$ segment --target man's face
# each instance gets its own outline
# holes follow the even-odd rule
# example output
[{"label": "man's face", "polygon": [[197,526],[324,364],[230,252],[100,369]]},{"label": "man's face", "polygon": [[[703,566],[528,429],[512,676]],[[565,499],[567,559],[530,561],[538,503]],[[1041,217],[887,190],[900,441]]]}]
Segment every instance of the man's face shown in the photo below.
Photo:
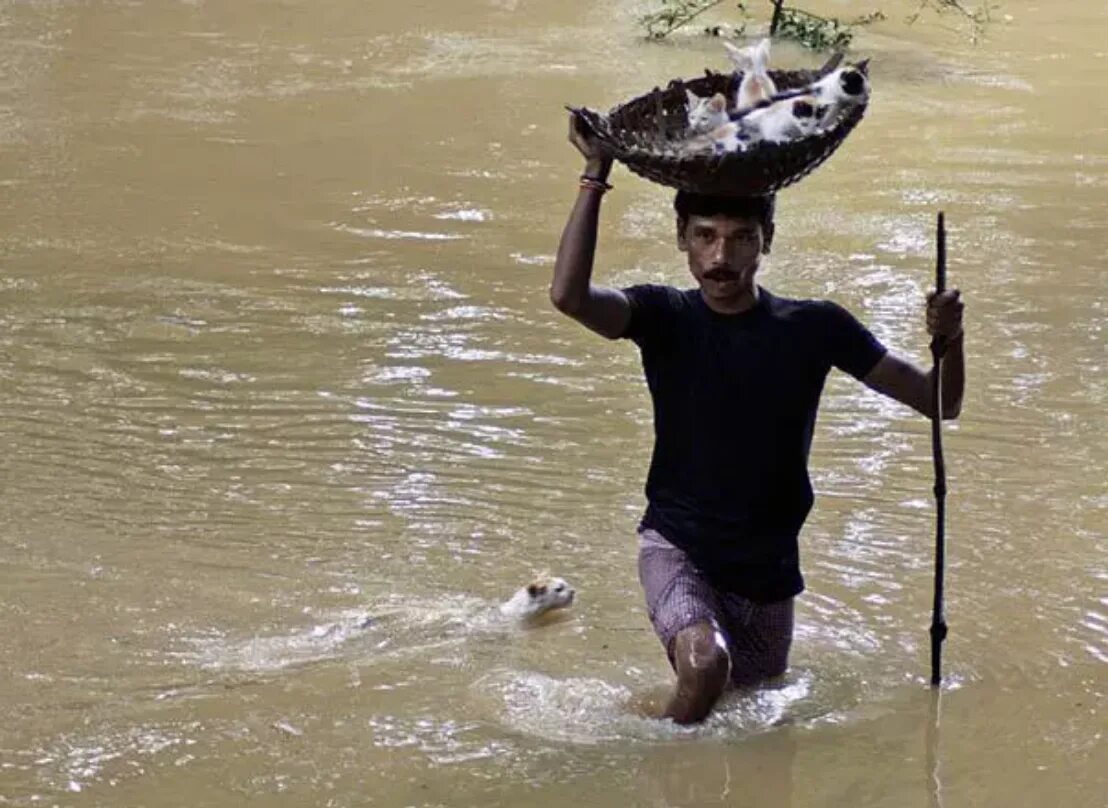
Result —
[{"label": "man's face", "polygon": [[765,236],[761,225],[756,219],[731,217],[724,215],[704,216],[690,215],[683,231],[678,221],[678,247],[688,254],[689,269],[706,297],[722,302],[732,301],[751,293],[754,287],[754,279],[765,245]]}]

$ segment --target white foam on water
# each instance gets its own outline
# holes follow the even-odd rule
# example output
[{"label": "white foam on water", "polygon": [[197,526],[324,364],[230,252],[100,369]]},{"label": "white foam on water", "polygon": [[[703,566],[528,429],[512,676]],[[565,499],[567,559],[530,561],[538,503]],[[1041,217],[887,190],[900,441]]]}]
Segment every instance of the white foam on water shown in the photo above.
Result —
[{"label": "white foam on water", "polygon": [[189,638],[185,640],[193,649],[175,656],[206,670],[228,670],[248,672],[276,671],[338,656],[343,645],[356,638],[367,638],[374,629],[375,621],[363,610],[347,610],[316,624],[291,632],[234,639],[218,634],[211,636]]},{"label": "white foam on water", "polygon": [[359,608],[319,615],[313,624],[292,631],[235,638],[220,631],[184,640],[191,648],[175,657],[204,669],[258,673],[278,671],[297,666],[347,656],[367,662],[421,653],[447,645],[461,644],[471,637],[518,630],[514,624],[500,614],[495,604],[475,597],[460,595],[444,595],[436,598],[413,598],[405,596],[387,596]]},{"label": "white foam on water", "polygon": [[108,778],[114,782],[127,777],[141,775],[144,770],[144,761],[151,760],[170,750],[189,748],[198,742],[190,736],[200,729],[199,721],[176,726],[134,726],[122,731],[93,734],[65,734],[57,736],[50,745],[36,750],[34,763],[44,780],[60,791],[80,792],[88,785]]},{"label": "white foam on water", "polygon": [[513,753],[511,744],[484,736],[482,723],[447,720],[431,717],[414,718],[389,715],[378,715],[370,718],[368,723],[372,746],[389,749],[412,749],[424,754],[431,762],[441,765],[458,764],[492,758],[502,758]]},{"label": "white foam on water", "polygon": [[740,739],[786,726],[810,726],[847,721],[861,699],[861,683],[828,676],[805,669],[790,671],[780,682],[754,689],[727,691],[706,720],[695,726],[681,726],[668,719],[647,717],[634,705],[641,700],[641,691],[658,688],[658,682],[637,683],[633,686],[616,684],[596,678],[576,677],[561,679],[530,671],[496,671],[474,682],[473,691],[496,696],[501,720],[511,730],[550,741],[584,745],[633,742],[662,743],[691,738],[716,739]]}]

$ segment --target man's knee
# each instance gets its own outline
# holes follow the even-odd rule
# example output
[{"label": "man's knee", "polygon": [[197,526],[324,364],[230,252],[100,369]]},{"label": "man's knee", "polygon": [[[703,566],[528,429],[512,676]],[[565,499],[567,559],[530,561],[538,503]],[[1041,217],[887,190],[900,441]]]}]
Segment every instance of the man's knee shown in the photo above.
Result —
[{"label": "man's knee", "polygon": [[700,623],[681,630],[677,635],[674,642],[674,662],[679,676],[688,675],[703,677],[727,676],[730,670],[731,660],[721,633],[710,623]]},{"label": "man's knee", "polygon": [[678,679],[676,689],[664,714],[681,724],[695,723],[705,718],[726,686],[730,669],[730,657],[719,631],[709,623],[701,623],[682,630],[676,636],[673,647],[674,663]]}]

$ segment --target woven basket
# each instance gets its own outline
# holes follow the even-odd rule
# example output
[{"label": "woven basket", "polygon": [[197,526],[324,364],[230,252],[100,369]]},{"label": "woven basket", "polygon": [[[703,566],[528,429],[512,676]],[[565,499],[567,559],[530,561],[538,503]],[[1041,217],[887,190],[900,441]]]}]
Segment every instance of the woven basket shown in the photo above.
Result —
[{"label": "woven basket", "polygon": [[[720,154],[690,154],[680,147],[688,137],[686,88],[701,97],[720,92],[733,99],[743,74],[723,74],[707,71],[705,76],[692,80],[673,79],[665,89],[658,88],[618,106],[604,116],[586,108],[570,108],[584,125],[595,133],[607,151],[634,172],[647,179],[671,187],[697,193],[730,196],[758,196],[771,194],[802,179],[830,156],[865,115],[866,103],[851,106],[830,129],[799,139],[782,143],[758,142],[745,151]],[[799,89],[836,69],[843,56],[838,53],[816,71],[769,71],[779,92]],[[867,64],[857,65],[865,73]]]}]

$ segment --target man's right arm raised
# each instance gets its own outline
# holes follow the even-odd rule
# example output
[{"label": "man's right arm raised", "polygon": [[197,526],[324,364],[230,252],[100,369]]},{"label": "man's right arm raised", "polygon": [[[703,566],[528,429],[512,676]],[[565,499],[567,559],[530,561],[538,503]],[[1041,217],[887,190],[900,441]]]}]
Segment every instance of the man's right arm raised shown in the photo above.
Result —
[{"label": "man's right arm raised", "polygon": [[621,290],[592,286],[591,279],[597,238],[600,204],[604,192],[601,183],[605,182],[611,167],[611,159],[601,154],[595,139],[579,131],[571,114],[569,139],[586,158],[585,176],[600,181],[596,183],[583,183],[559,244],[550,291],[551,300],[556,308],[602,336],[612,339],[620,338],[627,329],[631,316],[631,308],[627,297]]}]

